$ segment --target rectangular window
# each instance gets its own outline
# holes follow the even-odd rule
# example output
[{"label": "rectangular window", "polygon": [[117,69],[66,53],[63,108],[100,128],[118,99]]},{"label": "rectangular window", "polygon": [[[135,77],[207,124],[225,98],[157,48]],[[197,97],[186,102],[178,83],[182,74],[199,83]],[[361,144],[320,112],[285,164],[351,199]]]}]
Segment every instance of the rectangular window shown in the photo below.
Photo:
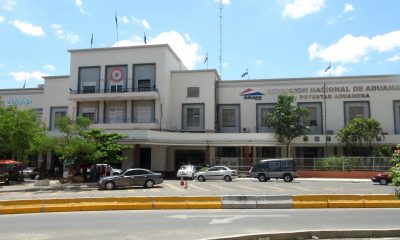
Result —
[{"label": "rectangular window", "polygon": [[223,105],[218,105],[218,131],[223,133],[227,133],[230,132],[232,133],[237,132],[235,133],[241,132],[240,125],[240,105],[227,105],[221,104]]},{"label": "rectangular window", "polygon": [[307,116],[303,118],[303,122],[308,128],[305,133],[308,134],[314,135],[323,134],[323,124],[322,107],[322,103],[318,102],[309,102],[305,103],[298,103],[298,106],[304,108],[308,110],[308,116]]},{"label": "rectangular window", "polygon": [[133,65],[133,81],[134,91],[155,91],[155,83],[156,69],[156,65],[154,64],[139,64],[137,65]]},{"label": "rectangular window", "polygon": [[395,134],[400,134],[400,100],[395,100],[393,104],[394,104],[394,120],[395,130]]},{"label": "rectangular window", "polygon": [[204,118],[205,120],[204,113],[204,104],[200,103],[196,104],[183,104],[182,107],[182,129],[184,130],[193,131],[204,130]]},{"label": "rectangular window", "polygon": [[139,101],[134,101],[133,104],[133,122],[136,123],[151,123],[155,122],[155,104],[154,100],[141,100]]},{"label": "rectangular window", "polygon": [[200,127],[200,109],[198,108],[187,108],[187,126],[188,128],[195,127]]},{"label": "rectangular window", "polygon": [[269,103],[271,104],[257,104],[256,106],[257,114],[256,112],[257,118],[257,132],[273,132],[273,129],[267,126],[267,115],[273,112],[275,107],[275,104]]},{"label": "rectangular window", "polygon": [[138,90],[139,92],[146,91],[152,91],[151,86],[151,80],[149,79],[140,79],[142,80],[138,80]]},{"label": "rectangular window", "polygon": [[98,89],[99,89],[100,83],[100,67],[80,67],[79,70],[79,84],[78,89],[80,93],[95,93],[97,88]]},{"label": "rectangular window", "polygon": [[89,118],[93,123],[98,123],[98,113],[99,103],[97,102],[79,102],[78,105],[78,116],[81,116]]},{"label": "rectangular window", "polygon": [[125,121],[126,106],[125,102],[121,102],[123,101],[119,102],[110,102],[106,104],[106,112],[105,110],[106,116],[106,122],[109,123],[124,123]]},{"label": "rectangular window", "polygon": [[311,127],[312,126],[317,126],[317,108],[315,107],[306,107],[306,108],[308,111],[308,116],[303,119],[304,124]]},{"label": "rectangular window", "polygon": [[190,98],[194,98],[199,97],[199,87],[188,87],[187,90],[187,97]]},{"label": "rectangular window", "polygon": [[107,89],[111,92],[123,92],[127,85],[127,66],[125,65],[120,65],[116,66],[107,66],[106,69],[106,89]]},{"label": "rectangular window", "polygon": [[58,118],[63,117],[67,115],[68,108],[66,107],[51,107],[50,110],[50,127],[49,125],[50,130],[54,130],[57,129],[56,123]]},{"label": "rectangular window", "polygon": [[357,102],[344,102],[345,124],[346,124],[350,121],[356,118],[368,118],[370,117],[369,106],[369,102],[365,101],[359,101]]},{"label": "rectangular window", "polygon": [[236,125],[235,116],[236,112],[235,109],[223,109],[222,112],[222,118],[223,116],[222,125],[224,127],[235,127]]}]

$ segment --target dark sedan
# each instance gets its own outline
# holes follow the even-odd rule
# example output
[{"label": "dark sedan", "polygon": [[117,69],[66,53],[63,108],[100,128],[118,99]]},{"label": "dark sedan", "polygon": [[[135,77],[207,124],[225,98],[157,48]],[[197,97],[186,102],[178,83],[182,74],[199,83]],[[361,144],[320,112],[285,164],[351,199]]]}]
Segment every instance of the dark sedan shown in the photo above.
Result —
[{"label": "dark sedan", "polygon": [[99,189],[111,190],[118,187],[138,186],[142,186],[148,188],[152,188],[154,185],[163,183],[163,176],[159,173],[152,172],[151,170],[139,168],[135,168],[133,169],[128,169],[124,171],[119,175],[106,177],[100,179],[98,183]]},{"label": "dark sedan", "polygon": [[379,174],[372,176],[371,180],[373,181],[371,182],[377,182],[381,184],[382,185],[386,185],[392,181],[391,175],[387,173],[382,173],[380,174]]}]

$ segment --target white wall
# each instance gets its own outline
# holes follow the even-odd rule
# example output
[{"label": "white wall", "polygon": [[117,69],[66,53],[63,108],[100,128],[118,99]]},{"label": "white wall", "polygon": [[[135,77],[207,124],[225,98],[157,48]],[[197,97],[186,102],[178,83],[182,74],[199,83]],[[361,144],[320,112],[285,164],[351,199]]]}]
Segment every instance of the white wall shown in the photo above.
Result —
[{"label": "white wall", "polygon": [[44,77],[45,81],[43,101],[43,117],[47,127],[49,126],[50,116],[50,107],[68,107],[68,113],[71,117],[73,112],[76,112],[76,107],[68,100],[70,80],[68,76],[58,76],[60,77],[54,76],[56,77]]}]

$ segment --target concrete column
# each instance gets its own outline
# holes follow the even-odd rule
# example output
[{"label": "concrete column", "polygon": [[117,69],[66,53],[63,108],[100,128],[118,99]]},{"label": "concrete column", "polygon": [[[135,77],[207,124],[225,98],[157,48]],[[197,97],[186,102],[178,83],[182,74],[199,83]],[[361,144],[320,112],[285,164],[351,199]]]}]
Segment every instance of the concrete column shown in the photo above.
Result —
[{"label": "concrete column", "polygon": [[140,144],[136,144],[134,150],[134,165],[135,167],[139,167],[140,165]]},{"label": "concrete column", "polygon": [[249,146],[244,146],[243,149],[243,163],[241,163],[245,166],[249,166],[250,165],[249,156]]},{"label": "concrete column", "polygon": [[206,165],[210,165],[210,146],[207,145],[206,147],[205,154],[205,163]]}]

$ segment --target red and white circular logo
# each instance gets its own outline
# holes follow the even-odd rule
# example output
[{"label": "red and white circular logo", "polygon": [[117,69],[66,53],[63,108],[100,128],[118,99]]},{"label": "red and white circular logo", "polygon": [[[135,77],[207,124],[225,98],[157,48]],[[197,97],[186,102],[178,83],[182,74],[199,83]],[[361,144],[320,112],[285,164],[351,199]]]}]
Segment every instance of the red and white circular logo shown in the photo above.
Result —
[{"label": "red and white circular logo", "polygon": [[111,81],[115,82],[119,82],[123,80],[125,76],[124,77],[124,72],[122,68],[118,67],[115,67],[111,69],[111,73],[110,75]]}]

